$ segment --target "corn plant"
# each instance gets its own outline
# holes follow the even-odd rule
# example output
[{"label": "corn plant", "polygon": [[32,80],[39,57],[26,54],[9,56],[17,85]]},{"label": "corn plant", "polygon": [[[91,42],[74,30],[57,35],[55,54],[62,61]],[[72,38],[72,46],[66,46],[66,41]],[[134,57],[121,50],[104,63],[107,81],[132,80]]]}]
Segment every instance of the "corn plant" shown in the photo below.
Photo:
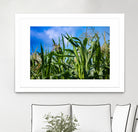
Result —
[{"label": "corn plant", "polygon": [[[61,35],[61,42],[59,37],[59,39],[58,45],[52,38],[53,44],[53,50],[49,51],[44,49],[42,45],[40,45],[41,49],[40,53],[36,51],[30,56],[30,78],[33,79],[109,79],[110,77],[110,42],[106,42],[105,35],[104,38],[104,43],[101,47],[100,45],[99,36],[97,32],[93,37],[89,43],[87,37],[82,40],[76,37],[73,37],[68,34],[64,35]],[[66,47],[65,44],[65,38],[69,43],[71,48]]]}]

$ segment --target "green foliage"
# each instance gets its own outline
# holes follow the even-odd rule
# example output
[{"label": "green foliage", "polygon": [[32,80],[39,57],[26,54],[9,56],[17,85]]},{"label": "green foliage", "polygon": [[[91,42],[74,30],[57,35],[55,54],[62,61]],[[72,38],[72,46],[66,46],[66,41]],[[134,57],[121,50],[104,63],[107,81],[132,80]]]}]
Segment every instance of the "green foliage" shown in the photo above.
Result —
[{"label": "green foliage", "polygon": [[[53,38],[52,40],[53,42],[53,50],[49,52],[48,50],[44,50],[43,46],[40,43],[41,51],[42,52],[37,52],[35,51],[30,57],[30,78],[33,79],[109,79],[110,77],[110,41],[106,42],[105,35],[104,33],[104,43],[101,47],[100,44],[99,37],[98,33],[95,33],[91,39],[87,38],[85,38],[82,40],[76,37],[73,37],[68,34],[65,35],[61,35],[61,41],[59,37],[59,41],[57,45]],[[65,43],[65,39],[67,40],[70,45],[70,48],[67,47]]]},{"label": "green foliage", "polygon": [[66,115],[65,116],[62,112],[61,114],[56,116],[52,116],[51,114],[45,115],[44,118],[45,119],[47,124],[45,128],[42,129],[46,129],[46,132],[72,132],[78,129],[76,128],[79,126],[78,121],[76,118],[71,118],[70,116]]}]

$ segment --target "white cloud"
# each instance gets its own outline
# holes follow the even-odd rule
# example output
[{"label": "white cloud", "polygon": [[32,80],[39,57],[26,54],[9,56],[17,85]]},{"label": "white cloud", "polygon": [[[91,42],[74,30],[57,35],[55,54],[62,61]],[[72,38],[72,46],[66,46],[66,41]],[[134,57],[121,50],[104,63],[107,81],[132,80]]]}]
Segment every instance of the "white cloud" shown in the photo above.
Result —
[{"label": "white cloud", "polygon": [[[49,38],[50,39],[54,39],[57,43],[60,36],[61,38],[61,34],[66,34],[67,33],[73,36],[75,34],[75,30],[73,28],[69,27],[60,27],[56,28],[58,27],[54,27],[48,30],[45,30],[44,32]],[[66,44],[67,42],[66,38],[65,40],[64,38],[65,42]]]},{"label": "white cloud", "polygon": [[50,30],[45,30],[44,32],[47,36],[48,34],[49,39],[54,39],[58,40],[58,37],[61,35],[59,33],[52,29],[48,29]]}]

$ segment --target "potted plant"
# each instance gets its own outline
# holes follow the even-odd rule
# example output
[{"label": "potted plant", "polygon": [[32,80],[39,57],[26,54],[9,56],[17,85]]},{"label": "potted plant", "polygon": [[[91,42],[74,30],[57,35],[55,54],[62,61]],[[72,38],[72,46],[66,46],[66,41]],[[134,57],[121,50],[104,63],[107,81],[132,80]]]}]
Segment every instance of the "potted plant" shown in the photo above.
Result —
[{"label": "potted plant", "polygon": [[46,124],[45,128],[42,129],[46,129],[46,132],[73,132],[78,129],[76,128],[79,126],[78,121],[75,117],[72,117],[68,115],[64,115],[63,113],[58,114],[60,115],[54,116],[50,114],[46,114],[44,117],[45,120],[47,124]]}]

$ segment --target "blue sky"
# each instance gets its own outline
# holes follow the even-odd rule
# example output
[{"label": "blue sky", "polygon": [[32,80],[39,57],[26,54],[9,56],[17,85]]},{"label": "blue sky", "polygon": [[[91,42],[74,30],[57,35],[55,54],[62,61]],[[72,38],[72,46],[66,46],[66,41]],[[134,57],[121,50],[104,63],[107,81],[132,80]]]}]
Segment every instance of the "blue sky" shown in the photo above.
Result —
[{"label": "blue sky", "polygon": [[[40,49],[40,44],[42,44],[45,49],[51,51],[53,47],[52,48],[53,43],[52,40],[53,38],[58,45],[59,36],[60,38],[61,36],[61,34],[65,34],[67,33],[72,36],[75,37],[80,37],[81,34],[86,32],[86,27],[84,26],[79,27],[81,26],[74,27],[70,26],[55,27],[57,26],[44,26],[46,27],[40,26],[31,26],[30,29],[30,54],[34,52],[36,49],[39,53]],[[87,27],[89,33],[90,32],[91,32],[93,28],[94,30],[94,31],[99,33],[100,39],[100,44],[101,46],[104,42],[104,39],[102,35],[104,32],[105,30],[105,32],[110,34],[110,27],[104,27],[98,26],[96,27]],[[110,36],[106,34],[106,41],[110,40]],[[67,41],[65,38],[65,42],[67,45]]]}]

